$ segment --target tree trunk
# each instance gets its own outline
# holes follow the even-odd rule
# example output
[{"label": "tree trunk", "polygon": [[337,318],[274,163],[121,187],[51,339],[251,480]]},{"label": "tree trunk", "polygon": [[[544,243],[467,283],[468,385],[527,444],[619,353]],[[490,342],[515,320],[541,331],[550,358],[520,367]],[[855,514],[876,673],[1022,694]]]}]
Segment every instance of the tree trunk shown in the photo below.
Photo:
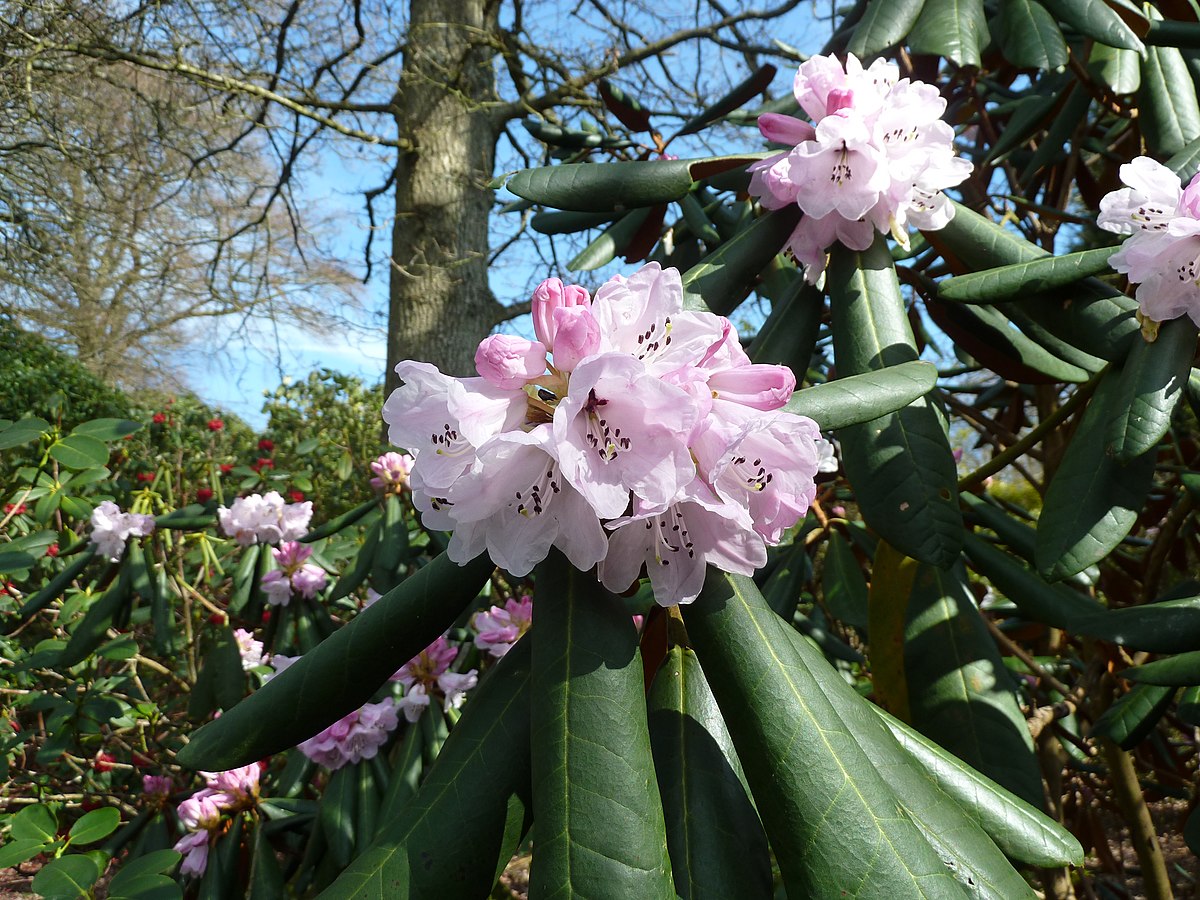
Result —
[{"label": "tree trunk", "polygon": [[488,218],[494,193],[486,186],[492,176],[498,129],[485,105],[496,99],[494,67],[497,55],[497,2],[493,0],[412,0],[404,67],[396,95],[397,134],[411,141],[415,150],[400,153],[396,169],[396,209],[391,248],[387,390],[398,386],[393,367],[402,359],[428,360],[450,375],[472,374],[474,349],[494,324],[499,306],[488,286]]}]

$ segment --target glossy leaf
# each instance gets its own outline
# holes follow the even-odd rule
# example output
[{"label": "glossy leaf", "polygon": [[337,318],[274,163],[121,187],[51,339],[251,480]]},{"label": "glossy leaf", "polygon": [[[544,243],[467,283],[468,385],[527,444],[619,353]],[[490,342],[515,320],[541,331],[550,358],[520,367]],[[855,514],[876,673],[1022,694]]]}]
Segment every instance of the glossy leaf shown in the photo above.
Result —
[{"label": "glossy leaf", "polygon": [[1107,611],[1075,621],[1075,628],[1079,633],[1109,641],[1134,649],[1157,653],[1175,653],[1184,652],[1200,647],[1200,597],[1190,597]]},{"label": "glossy leaf", "polygon": [[0,846],[0,868],[7,869],[17,866],[43,852],[46,848],[46,842],[40,839],[21,838],[9,841]]},{"label": "glossy leaf", "polygon": [[870,0],[857,24],[847,50],[866,61],[897,44],[907,36],[920,16],[925,0]]},{"label": "glossy leaf", "polygon": [[[1188,69],[1181,52],[1173,47],[1148,47],[1142,56],[1142,83],[1138,94],[1139,106],[1138,122],[1151,155],[1158,159],[1164,159],[1177,153],[1192,141],[1200,137],[1200,108]],[[1188,89],[1180,89],[1180,85],[1186,85]]]},{"label": "glossy leaf", "polygon": [[1048,583],[1038,574],[1019,560],[969,532],[964,541],[964,548],[975,569],[1018,607],[1024,616],[1053,627],[1074,630],[1078,622],[1105,610],[1098,602],[1062,585]]},{"label": "glossy leaf", "polygon": [[215,721],[196,731],[178,757],[179,763],[199,770],[222,771],[254,762],[300,743],[362,705],[391,674],[440,635],[478,593],[495,567],[484,555],[460,568],[442,554],[426,565],[272,680]]},{"label": "glossy leaf", "polygon": [[793,206],[765,214],[723,244],[682,275],[685,308],[708,309],[720,315],[729,315],[748,294],[757,281],[760,273],[783,248],[800,217],[799,208]]},{"label": "glossy leaf", "polygon": [[802,640],[793,641],[790,628],[771,611],[751,579],[711,571],[699,599],[683,610],[688,634],[728,726],[781,871],[788,895],[795,897],[834,897],[852,884],[860,896],[961,897],[961,891],[930,844],[900,804],[847,723],[848,718],[857,720],[857,727],[874,714],[841,678],[819,682],[812,670],[829,666],[819,652]]},{"label": "glossy leaf", "polygon": [[346,867],[354,857],[355,846],[360,837],[356,832],[357,767],[363,765],[361,761],[356,764],[347,765],[333,771],[321,795],[318,817],[318,823],[324,836],[325,844],[334,864],[340,869]]},{"label": "glossy leaf", "polygon": [[1165,162],[1164,166],[1177,174],[1184,185],[1188,184],[1193,177],[1200,171],[1200,137],[1189,143]]},{"label": "glossy leaf", "polygon": [[[1088,60],[1087,69],[1090,75],[1100,83],[1108,86],[1116,95],[1131,95],[1137,92],[1141,85],[1141,66],[1140,51],[1136,51],[1098,44],[1094,45]],[[1074,0],[1062,0],[1068,4],[1074,4]],[[1105,4],[1090,3],[1092,6]]]},{"label": "glossy leaf", "polygon": [[1118,13],[1101,0],[1038,0],[1056,18],[1087,37],[1091,37],[1100,44],[1141,53],[1144,48],[1136,33],[1125,23]]},{"label": "glossy leaf", "polygon": [[908,406],[929,392],[936,385],[937,371],[933,364],[925,361],[914,361],[890,366],[881,370],[842,377],[834,381],[805,388],[794,393],[784,409],[789,412],[810,417],[825,430],[835,430],[872,421]]},{"label": "glossy leaf", "polygon": [[961,562],[948,569],[920,566],[908,600],[904,647],[905,676],[909,691],[910,722],[926,736],[1035,807],[1044,802],[1041,775],[1027,725],[1008,672],[968,588],[965,570]]},{"label": "glossy leaf", "polygon": [[37,563],[37,559],[29,553],[22,551],[0,550],[0,573],[8,573],[30,569]]},{"label": "glossy leaf", "polygon": [[766,154],[695,159],[618,162],[601,165],[580,163],[521,170],[512,176],[505,185],[512,193],[550,208],[586,212],[617,212],[676,201],[689,191],[694,182],[717,173],[745,167],[762,158]]},{"label": "glossy leaf", "polygon": [[310,543],[338,533],[359,521],[374,509],[378,508],[378,499],[372,499],[330,520],[315,528],[300,538],[300,543]]},{"label": "glossy leaf", "polygon": [[639,208],[626,213],[599,235],[567,264],[568,271],[590,271],[608,264],[618,255],[625,251],[649,217],[650,208]]},{"label": "glossy leaf", "polygon": [[68,832],[68,836],[74,845],[83,845],[93,843],[106,837],[114,831],[120,823],[121,819],[120,811],[112,807],[93,810],[87,813],[74,823]]},{"label": "glossy leaf", "polygon": [[608,224],[616,215],[611,212],[580,212],[555,210],[539,212],[532,217],[530,224],[535,231],[546,235],[571,234]]},{"label": "glossy leaf", "polygon": [[[927,399],[919,399],[899,411],[840,430],[844,465],[867,523],[903,554],[936,565],[947,565],[959,554],[963,530],[957,497],[956,468],[940,413]],[[916,360],[917,351],[885,238],[878,237],[870,249],[862,253],[835,246],[828,275],[836,362],[841,374],[854,375]]]},{"label": "glossy leaf", "polygon": [[49,452],[50,456],[69,469],[84,469],[95,466],[105,466],[109,457],[109,450],[103,442],[93,437],[81,434],[71,434],[51,446]]},{"label": "glossy leaf", "polygon": [[1155,342],[1136,341],[1120,373],[1117,399],[1114,403],[1114,414],[1107,424],[1105,443],[1118,462],[1124,464],[1152,450],[1167,433],[1175,406],[1182,396],[1196,350],[1197,326],[1185,317],[1162,324]]},{"label": "glossy leaf", "polygon": [[1177,686],[1200,685],[1200,651],[1192,651],[1169,657],[1139,666],[1126,669],[1119,674],[1126,679],[1150,685]]},{"label": "glossy leaf", "polygon": [[876,707],[876,711],[897,741],[955,802],[974,817],[1005,854],[1014,860],[1037,866],[1083,865],[1084,852],[1077,839],[1062,826],[974,769],[909,726]]},{"label": "glossy leaf", "polygon": [[944,300],[972,303],[990,303],[1013,299],[1030,292],[1043,291],[1065,287],[1085,277],[1102,273],[1109,270],[1108,260],[1116,248],[1106,247],[1055,256],[1049,256],[1027,262],[961,275],[939,282],[938,298]]},{"label": "glossy leaf", "polygon": [[793,271],[795,282],[790,289],[781,299],[773,301],[771,312],[762,325],[747,352],[755,363],[787,365],[796,374],[798,383],[809,368],[820,329],[820,322],[824,307],[823,292],[805,282],[800,274]]},{"label": "glossy leaf", "polygon": [[988,42],[988,28],[982,0],[925,0],[923,8],[909,36],[909,42],[914,53],[943,56],[961,66],[979,66],[981,62],[981,50]]},{"label": "glossy leaf", "polygon": [[650,127],[650,115],[636,99],[630,96],[618,86],[606,79],[601,79],[598,84],[599,91],[606,106],[624,126],[632,131],[648,131]]},{"label": "glossy leaf", "polygon": [[99,878],[101,873],[100,865],[90,856],[82,854],[74,854],[50,860],[34,877],[31,886],[34,892],[44,900],[75,900],[80,897],[89,895],[92,887]]},{"label": "glossy leaf", "polygon": [[143,429],[144,424],[134,421],[116,418],[98,418],[80,424],[72,429],[71,435],[85,435],[101,441],[109,442],[119,440]]},{"label": "glossy leaf", "polygon": [[769,86],[777,71],[774,65],[766,64],[761,66],[717,101],[686,122],[675,136],[680,136],[698,132],[708,125],[740,107],[760,94]]},{"label": "glossy leaf", "polygon": [[537,846],[530,874],[530,899],[560,896],[674,898],[663,815],[647,731],[643,668],[634,628],[622,601],[602,588],[592,574],[578,571],[556,550],[537,568],[534,606],[538,611],[532,630],[532,777]]},{"label": "glossy leaf", "polygon": [[0,450],[9,449],[35,440],[50,429],[50,424],[43,419],[35,417],[20,418],[4,427],[0,427]]},{"label": "glossy leaf", "polygon": [[1037,530],[1038,538],[1035,559],[1038,569],[1048,580],[1055,581],[1079,572],[1107,556],[1133,527],[1153,480],[1155,462],[1152,454],[1146,454],[1123,466],[1106,452],[1104,436],[1107,423],[1116,413],[1120,398],[1118,379],[1111,372],[1100,383],[1047,490]]},{"label": "glossy leaf", "polygon": [[388,897],[397,900],[419,900],[426,897],[471,900],[487,895],[524,831],[529,789],[530,696],[530,640],[524,639],[511,649],[471,695],[458,722],[414,797],[392,819],[385,818],[371,846],[321,895],[326,900]]},{"label": "glossy leaf", "polygon": [[1150,734],[1170,705],[1177,688],[1152,684],[1138,684],[1128,693],[1121,697],[1108,708],[1094,724],[1091,734],[1093,738],[1103,736],[1109,738],[1125,750],[1132,749]]},{"label": "glossy leaf", "polygon": [[1078,348],[1052,332],[1030,316],[1025,308],[1015,303],[1006,303],[1003,310],[1005,316],[1025,335],[1048,351],[1056,358],[1093,374],[1103,369],[1107,361]]},{"label": "glossy leaf", "polygon": [[749,898],[773,896],[769,854],[762,826],[744,787],[740,765],[730,737],[694,652],[686,647],[673,647],[656,675],[648,696],[650,733],[655,766],[666,819],[667,835],[676,892],[682,900],[719,896]]},{"label": "glossy leaf", "polygon": [[1052,15],[1039,3],[1032,0],[1007,0],[999,6],[997,38],[1005,58],[1018,68],[1058,69],[1066,65],[1069,57],[1067,44]]},{"label": "glossy leaf", "polygon": [[57,832],[57,823],[55,815],[49,808],[40,804],[35,804],[26,807],[15,814],[9,821],[11,839],[17,840],[36,840],[46,843],[53,841]]},{"label": "glossy leaf", "polygon": [[868,589],[862,570],[849,544],[837,531],[832,531],[827,542],[822,574],[822,587],[826,607],[831,615],[845,623],[861,629],[866,629],[868,610]]}]

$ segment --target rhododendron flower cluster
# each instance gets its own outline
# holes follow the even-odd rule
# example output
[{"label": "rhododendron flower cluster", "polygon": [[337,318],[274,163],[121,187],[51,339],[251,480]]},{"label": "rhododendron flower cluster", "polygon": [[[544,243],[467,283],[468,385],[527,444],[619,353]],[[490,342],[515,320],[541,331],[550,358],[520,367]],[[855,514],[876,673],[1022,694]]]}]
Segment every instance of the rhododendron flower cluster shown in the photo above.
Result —
[{"label": "rhododendron flower cluster", "polygon": [[448,670],[458,655],[458,650],[449,644],[445,636],[441,636],[428,647],[404,665],[391,678],[405,685],[406,692],[399,702],[409,722],[416,722],[425,708],[429,706],[431,696],[442,695],[444,710],[457,709],[462,705],[466,693],[477,684],[477,670],[472,669],[465,673],[456,673]]},{"label": "rhododendron flower cluster", "polygon": [[509,599],[503,607],[493,605],[487,610],[482,610],[474,614],[470,623],[476,632],[474,640],[475,646],[496,658],[502,657],[530,627],[532,614],[532,598],[526,594],[519,599]]},{"label": "rhododendron flower cluster", "polygon": [[1110,258],[1112,267],[1138,285],[1136,295],[1142,315],[1156,323],[1187,315],[1200,326],[1200,173],[1183,189],[1178,177],[1163,165],[1147,157],[1139,157],[1120,167],[1119,174],[1125,188],[1107,194],[1101,201],[1097,223],[1101,228],[1129,236]]},{"label": "rhododendron flower cluster", "polygon": [[93,511],[90,519],[91,529],[90,540],[102,556],[113,562],[118,562],[124,552],[127,540],[135,536],[148,536],[155,528],[154,516],[134,513],[123,513],[115,502],[106,500],[99,503]]},{"label": "rhododendron flower cluster", "polygon": [[775,543],[806,511],[815,493],[818,428],[812,420],[782,411],[796,384],[787,367],[751,364],[729,320],[706,312],[684,311],[679,272],[651,263],[630,277],[613,277],[590,299],[586,291],[550,278],[533,293],[532,310],[536,340],[497,334],[482,341],[475,358],[480,377],[452,379],[426,363],[405,361],[395,368],[403,382],[384,405],[391,440],[416,455],[411,480],[414,502],[428,527],[453,531],[448,556],[461,565],[486,550],[495,563],[520,578],[556,546],[582,571],[597,565],[600,580],[613,591],[625,591],[647,567],[657,601],[666,606],[695,599],[703,582],[706,562],[733,573],[750,574],[766,561],[766,543]]},{"label": "rhododendron flower cluster", "polygon": [[179,804],[176,811],[179,821],[189,831],[174,846],[174,850],[185,855],[180,870],[181,875],[199,877],[205,873],[212,834],[219,828],[222,812],[251,808],[257,802],[259,787],[260,765],[253,764],[222,772],[201,772],[207,786]]},{"label": "rhododendron flower cluster", "polygon": [[234,631],[233,635],[240,654],[243,671],[248,671],[264,664],[265,660],[263,653],[263,642],[255,640],[252,632],[239,628]]},{"label": "rhododendron flower cluster", "polygon": [[760,116],[759,129],[768,140],[794,146],[751,166],[750,192],[771,210],[797,204],[805,214],[787,243],[811,283],[817,283],[825,268],[827,250],[836,240],[855,250],[865,250],[872,244],[875,232],[890,233],[907,248],[907,226],[939,230],[953,217],[953,206],[941,191],[964,181],[973,169],[971,163],[955,156],[952,128],[940,119],[947,105],[936,87],[917,80],[900,79],[898,65],[879,58],[866,70],[852,53],[843,65],[833,56],[815,56],[801,64],[794,81],[794,95],[812,123],[790,116],[770,113]]},{"label": "rhododendron flower cluster", "polygon": [[288,541],[271,551],[279,568],[266,573],[262,579],[261,585],[271,605],[286,605],[290,602],[293,592],[305,598],[312,598],[327,585],[327,573],[320,566],[305,562],[313,553],[312,548],[294,541]]},{"label": "rhododendron flower cluster", "polygon": [[259,542],[273,544],[283,541],[295,541],[306,533],[312,514],[312,501],[287,505],[278,492],[273,491],[263,495],[256,494],[235,499],[230,508],[220,507],[218,513],[220,527],[227,536],[236,539],[239,544],[246,546]]},{"label": "rhododendron flower cluster", "polygon": [[298,749],[311,760],[330,769],[337,769],[348,764],[375,757],[381,747],[398,725],[398,719],[395,702],[389,699],[374,703],[369,703],[345,716],[316,735],[300,744]]},{"label": "rhododendron flower cluster", "polygon": [[409,477],[414,461],[413,457],[406,453],[398,453],[393,451],[382,455],[370,463],[370,468],[376,475],[369,480],[372,487],[378,490],[397,491],[408,487]]}]

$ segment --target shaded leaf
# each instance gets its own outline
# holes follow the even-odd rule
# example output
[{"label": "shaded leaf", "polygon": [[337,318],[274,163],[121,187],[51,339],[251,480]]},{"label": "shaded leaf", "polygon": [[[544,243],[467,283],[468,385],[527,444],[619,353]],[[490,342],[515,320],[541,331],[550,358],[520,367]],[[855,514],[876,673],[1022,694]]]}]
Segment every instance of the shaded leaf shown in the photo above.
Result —
[{"label": "shaded leaf", "polygon": [[38,438],[50,429],[50,424],[43,419],[35,417],[30,417],[17,420],[0,429],[0,450],[12,448],[29,442]]},{"label": "shaded leaf", "polygon": [[1100,0],[1038,0],[1054,17],[1102,45],[1140,53],[1145,48],[1136,33],[1127,25],[1117,12]]},{"label": "shaded leaf", "polygon": [[868,606],[867,584],[861,568],[848,543],[838,532],[833,530],[827,542],[822,575],[822,587],[826,606],[830,614],[844,623],[865,630],[867,624]]},{"label": "shaded leaf", "polygon": [[1196,350],[1197,326],[1185,317],[1162,324],[1154,343],[1136,340],[1120,373],[1116,399],[1113,404],[1113,417],[1108,421],[1105,437],[1106,447],[1120,463],[1125,464],[1152,450],[1167,433],[1175,406],[1182,396]]},{"label": "shaded leaf", "polygon": [[36,804],[26,807],[15,814],[9,822],[10,828],[10,836],[15,840],[35,840],[45,843],[52,842],[57,834],[57,823],[55,815],[49,808],[40,804]]},{"label": "shaded leaf", "polygon": [[912,52],[943,56],[961,66],[979,66],[981,62],[981,48],[988,43],[988,28],[982,0],[926,0],[909,37]]},{"label": "shaded leaf", "polygon": [[628,247],[650,215],[650,208],[640,208],[628,212],[606,229],[567,264],[568,271],[590,271],[608,264]]},{"label": "shaded leaf", "polygon": [[1139,666],[1128,668],[1121,672],[1121,676],[1129,680],[1149,685],[1161,685],[1174,687],[1200,685],[1200,651],[1192,651],[1169,657]]},{"label": "shaded leaf", "polygon": [[962,275],[938,282],[938,299],[971,303],[990,303],[1013,299],[1032,291],[1042,291],[1064,287],[1086,277],[1104,272],[1109,269],[1108,259],[1117,248],[1106,247],[1049,257]]},{"label": "shaded leaf", "polygon": [[1200,646],[1200,597],[1190,597],[1107,611],[1075,620],[1073,628],[1079,633],[1109,641],[1134,649],[1157,653],[1173,653],[1184,652]]},{"label": "shaded leaf", "polygon": [[[1200,136],[1200,107],[1186,63],[1181,52],[1173,47],[1151,46],[1142,54],[1142,75],[1138,98],[1139,114],[1138,123],[1152,156],[1159,159],[1171,157]],[[1152,7],[1148,7],[1155,18],[1161,18]],[[1184,84],[1189,89],[1179,89]]]},{"label": "shaded leaf", "polygon": [[847,49],[851,53],[865,60],[873,57],[904,39],[916,23],[926,0],[870,0],[856,26]]},{"label": "shaded leaf", "polygon": [[1128,693],[1121,697],[1108,708],[1095,723],[1092,729],[1092,737],[1104,736],[1112,740],[1125,750],[1130,750],[1148,736],[1160,720],[1172,701],[1177,688],[1152,684],[1138,684]]},{"label": "shaded leaf", "polygon": [[997,38],[1005,58],[1019,68],[1057,69],[1066,65],[1069,57],[1067,44],[1052,15],[1042,6],[1032,0],[1007,0],[999,6]]}]

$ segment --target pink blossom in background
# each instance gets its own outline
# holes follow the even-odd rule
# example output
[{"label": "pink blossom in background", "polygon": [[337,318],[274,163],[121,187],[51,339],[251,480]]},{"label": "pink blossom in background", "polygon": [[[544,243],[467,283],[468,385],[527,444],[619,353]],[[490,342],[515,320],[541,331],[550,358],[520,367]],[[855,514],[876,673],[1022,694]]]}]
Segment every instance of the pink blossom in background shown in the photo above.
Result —
[{"label": "pink blossom in background", "polygon": [[177,852],[184,854],[180,869],[180,874],[186,877],[201,878],[206,871],[208,858],[210,835],[208,831],[203,830],[187,833],[174,844],[173,849]]},{"label": "pink blossom in background", "polygon": [[279,492],[271,491],[264,495],[255,494],[235,499],[229,509],[223,506],[218,509],[219,524],[223,532],[243,546],[259,543],[276,544],[282,541],[294,541],[306,534],[312,514],[311,500],[302,503],[286,504]]},{"label": "pink blossom in background", "polygon": [[402,487],[407,488],[410,474],[414,460],[410,454],[391,451],[382,455],[369,464],[376,477],[370,478],[370,484],[377,490],[392,489]]},{"label": "pink blossom in background", "polygon": [[348,764],[375,757],[398,723],[395,703],[389,699],[375,703],[369,703],[347,715],[308,740],[300,744],[298,748],[307,757],[331,770],[335,770]]},{"label": "pink blossom in background", "polygon": [[465,673],[452,673],[448,669],[458,655],[458,650],[449,644],[445,636],[441,636],[428,647],[403,666],[390,679],[405,685],[406,691],[399,703],[408,721],[416,722],[434,695],[441,694],[445,710],[460,707],[467,692],[477,684],[477,670],[472,669]]},{"label": "pink blossom in background", "polygon": [[114,501],[105,500],[99,503],[93,511],[90,519],[91,527],[90,540],[100,555],[112,562],[119,561],[124,552],[126,543],[130,537],[148,536],[155,528],[154,516],[132,513],[123,513]]},{"label": "pink blossom in background", "polygon": [[150,795],[169,795],[173,789],[172,779],[168,776],[143,775],[143,793]]},{"label": "pink blossom in background", "polygon": [[853,250],[866,250],[877,233],[890,233],[907,248],[907,227],[938,230],[953,217],[953,207],[942,191],[967,179],[973,165],[955,155],[953,129],[940,119],[947,105],[935,86],[900,77],[896,64],[879,58],[866,70],[852,53],[843,65],[833,56],[814,56],[800,66],[794,81],[794,95],[812,124],[789,116],[767,113],[758,120],[761,133],[770,141],[791,145],[791,149],[751,165],[750,193],[771,210],[795,204],[805,213],[788,243],[810,283],[817,283],[824,271],[826,250],[837,240]]},{"label": "pink blossom in background", "polygon": [[233,633],[240,655],[243,671],[247,671],[264,664],[263,643],[254,639],[253,633],[244,629],[236,629]]},{"label": "pink blossom in background", "polygon": [[[415,449],[410,481],[414,503],[426,527],[453,531],[447,553],[461,565],[483,552],[516,577],[524,576],[555,547],[582,571],[599,565],[598,575],[611,590],[625,591],[646,567],[661,605],[692,601],[700,589],[706,564],[748,574],[765,561],[765,549],[805,514],[815,494],[814,480],[821,458],[817,425],[782,409],[795,389],[795,377],[785,367],[751,364],[730,321],[710,313],[685,310],[679,272],[650,263],[628,277],[610,278],[593,296],[551,278],[537,288],[532,302],[536,340],[489,338],[477,358],[482,378],[451,379],[425,363],[405,361],[395,369],[405,383],[389,397],[383,412],[392,442]],[[406,700],[414,710],[438,690],[433,681],[416,679]],[[497,619],[486,625],[500,635],[509,624]]]},{"label": "pink blossom in background", "polygon": [[275,605],[287,605],[294,593],[308,599],[315,597],[327,584],[328,576],[324,569],[306,561],[313,553],[312,547],[293,541],[287,541],[271,551],[279,568],[266,573],[261,580],[261,586],[267,596],[268,603]]},{"label": "pink blossom in background", "polygon": [[1178,177],[1163,165],[1147,157],[1139,157],[1120,167],[1120,179],[1127,187],[1107,194],[1101,201],[1097,224],[1104,229],[1129,236],[1110,258],[1110,265],[1138,285],[1135,295],[1143,316],[1157,323],[1186,315],[1200,326],[1200,173],[1183,189]]},{"label": "pink blossom in background", "polygon": [[472,627],[476,632],[474,640],[475,646],[496,658],[502,657],[530,627],[532,614],[532,597],[525,595],[518,599],[508,599],[503,607],[493,605],[489,609],[476,612],[471,620]]}]

